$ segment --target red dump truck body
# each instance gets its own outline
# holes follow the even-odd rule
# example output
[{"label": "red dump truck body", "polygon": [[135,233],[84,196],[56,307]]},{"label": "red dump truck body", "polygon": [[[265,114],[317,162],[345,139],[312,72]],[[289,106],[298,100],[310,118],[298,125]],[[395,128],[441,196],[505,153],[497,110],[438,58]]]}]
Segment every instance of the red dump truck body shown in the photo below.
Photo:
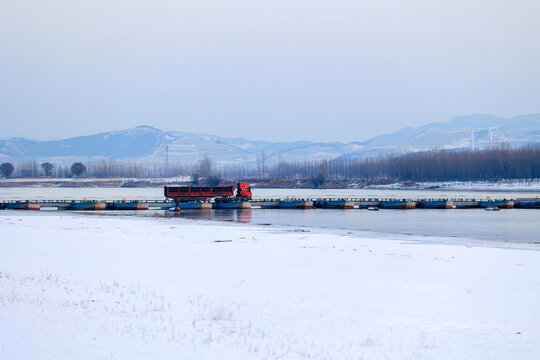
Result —
[{"label": "red dump truck body", "polygon": [[[230,198],[235,197],[235,187],[233,186],[206,187],[190,186],[164,186],[164,196],[167,198],[171,198],[177,201],[202,200],[207,200],[213,198]],[[236,197],[246,200],[252,200],[251,190],[249,184],[243,184],[239,183],[236,190],[237,190]]]}]

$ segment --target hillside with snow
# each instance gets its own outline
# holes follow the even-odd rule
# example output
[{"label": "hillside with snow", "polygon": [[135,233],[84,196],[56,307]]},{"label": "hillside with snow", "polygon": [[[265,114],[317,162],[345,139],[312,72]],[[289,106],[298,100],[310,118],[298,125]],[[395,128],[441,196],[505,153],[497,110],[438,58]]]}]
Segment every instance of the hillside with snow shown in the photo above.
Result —
[{"label": "hillside with snow", "polygon": [[337,158],[342,157],[362,157],[392,153],[403,153],[444,149],[467,149],[472,147],[473,135],[476,150],[502,145],[515,147],[540,144],[540,113],[509,118],[502,118],[490,115],[476,115],[452,118],[448,123],[432,123],[416,128],[404,128],[396,132],[375,137],[366,141],[346,143],[338,142],[315,142],[307,141],[285,142],[253,141],[240,138],[229,139],[213,135],[188,133],[177,131],[165,131],[148,126],[140,126],[130,129],[59,140],[45,141],[16,138],[0,140],[0,161],[22,161],[27,160],[65,162],[109,159],[156,163],[165,162],[166,156],[173,163],[195,163],[206,155],[218,165],[255,163],[264,152],[268,164],[282,160],[291,161],[305,161]]}]

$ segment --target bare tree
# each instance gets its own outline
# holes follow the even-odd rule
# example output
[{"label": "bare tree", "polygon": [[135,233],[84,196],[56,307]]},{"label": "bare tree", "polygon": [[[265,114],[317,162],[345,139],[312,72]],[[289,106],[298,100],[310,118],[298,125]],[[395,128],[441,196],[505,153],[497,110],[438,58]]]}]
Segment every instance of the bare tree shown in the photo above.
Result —
[{"label": "bare tree", "polygon": [[196,186],[199,185],[200,179],[200,175],[196,172],[191,175],[192,183],[192,184]]},{"label": "bare tree", "polygon": [[212,174],[212,163],[210,159],[206,156],[204,158],[199,161],[198,170],[198,172],[200,176],[208,179]]},{"label": "bare tree", "polygon": [[79,162],[75,162],[77,163],[73,163],[71,167],[71,173],[76,176],[79,177],[83,175],[86,171],[86,166],[83,164]]},{"label": "bare tree", "polygon": [[260,176],[261,178],[265,178],[267,175],[267,166],[266,162],[267,160],[267,156],[265,151],[262,151],[260,155]]},{"label": "bare tree", "polygon": [[51,163],[47,162],[43,162],[45,163],[41,163],[41,167],[43,170],[45,176],[52,176],[52,171],[54,167]]},{"label": "bare tree", "polygon": [[218,186],[221,181],[221,177],[218,175],[211,175],[207,180],[208,186]]},{"label": "bare tree", "polygon": [[7,178],[12,176],[10,175],[12,175],[14,171],[14,167],[11,163],[7,162],[6,163],[2,163],[0,166],[0,174],[1,172],[3,176]]}]

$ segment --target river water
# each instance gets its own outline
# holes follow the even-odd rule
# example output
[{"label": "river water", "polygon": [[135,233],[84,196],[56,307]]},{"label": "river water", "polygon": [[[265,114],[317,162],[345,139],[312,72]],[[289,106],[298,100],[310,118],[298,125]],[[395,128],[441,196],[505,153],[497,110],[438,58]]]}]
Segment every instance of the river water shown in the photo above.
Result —
[{"label": "river water", "polygon": [[[306,210],[292,209],[246,209],[242,210],[200,210],[184,211],[180,214],[155,210],[132,212],[103,212],[113,216],[161,216],[192,220],[211,220],[296,228],[307,228],[350,231],[367,231],[383,234],[391,233],[409,235],[464,238],[516,243],[540,243],[540,210],[530,209],[509,209],[496,212],[489,212],[482,209],[436,209],[382,210],[375,212],[357,209],[310,209]],[[465,198],[484,199],[489,196],[493,198],[521,198],[540,197],[540,193],[528,192],[453,191],[427,190],[379,190],[273,189],[254,189],[254,198],[283,198],[287,196],[299,198]],[[89,199],[114,200],[120,199],[163,200],[163,188],[24,188],[0,188],[0,200],[13,200],[24,199],[39,200],[52,199],[56,200]],[[55,212],[46,212],[53,216]]]}]

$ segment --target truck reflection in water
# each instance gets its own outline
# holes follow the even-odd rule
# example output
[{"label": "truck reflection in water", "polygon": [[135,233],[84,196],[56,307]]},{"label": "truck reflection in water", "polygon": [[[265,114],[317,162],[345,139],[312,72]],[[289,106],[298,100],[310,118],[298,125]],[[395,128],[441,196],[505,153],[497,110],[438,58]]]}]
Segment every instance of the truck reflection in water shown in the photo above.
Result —
[{"label": "truck reflection in water", "polygon": [[183,218],[199,220],[211,220],[231,222],[250,223],[252,220],[252,209],[248,208],[242,209],[223,209],[225,210],[217,209],[186,210],[176,212],[178,211],[170,211],[164,212],[166,216]]}]

